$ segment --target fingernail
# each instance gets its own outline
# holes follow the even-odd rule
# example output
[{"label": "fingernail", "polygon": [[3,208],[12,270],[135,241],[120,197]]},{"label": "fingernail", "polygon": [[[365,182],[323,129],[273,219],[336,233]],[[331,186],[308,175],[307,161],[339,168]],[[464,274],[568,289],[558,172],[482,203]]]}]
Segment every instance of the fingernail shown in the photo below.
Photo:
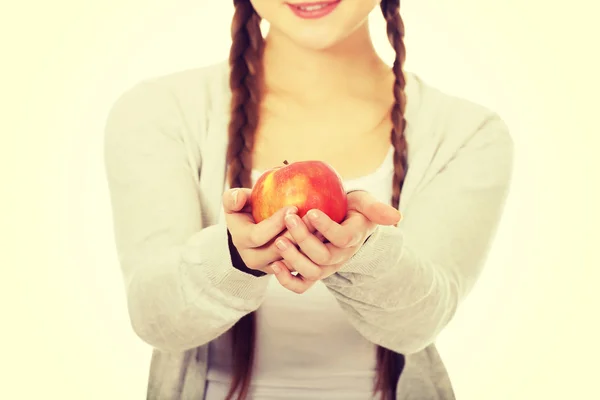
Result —
[{"label": "fingernail", "polygon": [[286,250],[287,248],[287,244],[282,240],[277,240],[276,243],[275,242],[277,248],[281,250]]},{"label": "fingernail", "polygon": [[297,224],[296,215],[292,214],[288,214],[285,218],[286,224],[287,224],[289,228],[293,228],[297,226]]},{"label": "fingernail", "polygon": [[293,215],[297,213],[298,212],[298,208],[294,206],[292,206],[286,210],[285,214],[286,218],[288,215]]},{"label": "fingernail", "polygon": [[318,213],[316,211],[312,210],[308,213],[309,218],[313,220],[317,220],[319,217]]},{"label": "fingernail", "polygon": [[275,274],[279,274],[281,271],[281,267],[277,264],[272,264],[271,269],[272,267],[272,269]]},{"label": "fingernail", "polygon": [[231,193],[233,200],[233,204],[234,206],[237,205],[238,195],[239,191],[238,189],[234,189]]}]

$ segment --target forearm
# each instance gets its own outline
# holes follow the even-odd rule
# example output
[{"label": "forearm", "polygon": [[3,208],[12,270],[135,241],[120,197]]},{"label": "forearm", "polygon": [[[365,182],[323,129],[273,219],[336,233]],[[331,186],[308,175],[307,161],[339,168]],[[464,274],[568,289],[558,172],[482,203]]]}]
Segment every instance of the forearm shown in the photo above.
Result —
[{"label": "forearm", "polygon": [[433,263],[418,257],[404,245],[402,230],[394,227],[379,227],[369,239],[360,253],[344,266],[340,272],[326,279],[325,283],[340,303],[352,324],[367,338],[373,342],[403,354],[416,352],[429,345],[453,316],[459,301],[458,283],[448,271]]},{"label": "forearm", "polygon": [[126,288],[129,313],[134,330],[144,341],[157,348],[168,351],[181,351],[204,344],[224,333],[244,315],[257,309],[264,296],[269,277],[255,277],[233,267],[227,244],[226,228],[222,225],[216,225],[204,229],[192,237],[185,245],[166,248],[142,248],[124,255],[122,262],[123,270],[128,271]]},{"label": "forearm", "polygon": [[233,268],[225,224],[203,226],[203,208],[197,180],[198,170],[201,165],[200,152],[189,152],[196,144],[182,117],[178,103],[167,89],[152,83],[143,83],[128,91],[117,100],[107,119],[105,143],[105,160],[108,186],[111,199],[116,247],[125,284],[129,314],[133,328],[142,339],[156,348],[168,351],[181,351],[204,344],[223,333],[244,315],[256,309],[262,300],[269,277],[258,278]]}]

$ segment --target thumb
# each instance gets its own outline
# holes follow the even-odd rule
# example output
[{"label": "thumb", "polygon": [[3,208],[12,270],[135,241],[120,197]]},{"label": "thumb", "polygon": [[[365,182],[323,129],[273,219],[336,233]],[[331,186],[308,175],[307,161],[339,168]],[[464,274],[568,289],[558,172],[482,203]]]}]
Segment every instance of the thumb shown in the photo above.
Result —
[{"label": "thumb", "polygon": [[401,221],[402,217],[401,213],[398,210],[391,206],[380,202],[377,202],[367,207],[365,217],[374,223],[381,225],[388,225],[393,226],[397,224]]},{"label": "thumb", "polygon": [[395,208],[378,200],[366,191],[353,191],[348,194],[348,208],[356,211],[362,214],[373,223],[380,225],[396,225],[402,218],[401,213]]},{"label": "thumb", "polygon": [[238,212],[243,209],[248,202],[251,193],[251,189],[241,188],[228,189],[224,194],[222,198],[223,206],[225,213],[229,214],[230,213]]}]

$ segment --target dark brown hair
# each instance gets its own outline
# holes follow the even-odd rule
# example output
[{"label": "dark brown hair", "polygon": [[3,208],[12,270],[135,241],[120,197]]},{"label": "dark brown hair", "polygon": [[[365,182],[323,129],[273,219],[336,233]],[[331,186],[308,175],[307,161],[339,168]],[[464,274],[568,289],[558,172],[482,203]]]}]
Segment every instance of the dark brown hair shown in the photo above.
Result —
[{"label": "dark brown hair", "polygon": [[[231,109],[231,118],[229,126],[229,141],[227,157],[230,187],[251,187],[252,154],[254,135],[258,125],[262,86],[262,58],[264,43],[260,25],[261,20],[249,0],[234,0],[235,11],[231,28],[232,44],[229,60],[230,66],[230,86],[232,94]],[[395,100],[391,112],[392,127],[390,140],[394,148],[394,171],[392,205],[398,208],[402,188],[407,169],[407,145],[404,133],[406,123],[404,116],[406,101],[404,89],[406,84],[403,68],[405,57],[404,34],[404,25],[399,12],[400,0],[382,0],[380,7],[387,24],[387,35],[396,55],[392,68],[395,76],[393,91]],[[254,360],[254,348],[256,327],[255,314],[250,313],[239,320],[232,328],[232,346],[233,380],[226,400],[243,400],[247,397],[250,385]],[[379,345],[377,352],[377,378],[374,388],[374,392],[381,391],[381,400],[394,400],[397,382],[403,367],[404,357]]]}]

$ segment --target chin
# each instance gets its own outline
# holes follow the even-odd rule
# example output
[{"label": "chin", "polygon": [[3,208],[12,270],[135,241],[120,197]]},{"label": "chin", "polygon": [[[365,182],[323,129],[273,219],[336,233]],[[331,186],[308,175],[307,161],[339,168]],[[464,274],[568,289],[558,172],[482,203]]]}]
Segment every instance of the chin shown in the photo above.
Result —
[{"label": "chin", "polygon": [[[275,35],[284,37],[290,42],[299,47],[314,50],[325,50],[333,48],[347,39],[362,26],[367,25],[369,15],[381,0],[342,0],[337,8],[324,17],[315,19],[304,19],[294,15],[284,0],[251,0],[258,14],[269,23],[269,31],[273,30]],[[308,2],[314,2],[317,0],[304,0]],[[296,4],[302,0],[293,0]]]},{"label": "chin", "polygon": [[323,32],[319,32],[314,30],[308,30],[305,32],[297,31],[287,34],[288,38],[296,45],[305,49],[319,51],[331,49],[341,42],[345,39],[345,34],[344,36],[337,34]]},{"label": "chin", "polygon": [[341,24],[337,25],[333,24],[327,25],[306,27],[299,24],[291,24],[288,26],[274,28],[276,35],[284,37],[291,44],[307,50],[321,51],[330,50],[347,42],[352,41],[352,37],[359,29],[365,21],[360,21],[360,24],[355,25]]}]

